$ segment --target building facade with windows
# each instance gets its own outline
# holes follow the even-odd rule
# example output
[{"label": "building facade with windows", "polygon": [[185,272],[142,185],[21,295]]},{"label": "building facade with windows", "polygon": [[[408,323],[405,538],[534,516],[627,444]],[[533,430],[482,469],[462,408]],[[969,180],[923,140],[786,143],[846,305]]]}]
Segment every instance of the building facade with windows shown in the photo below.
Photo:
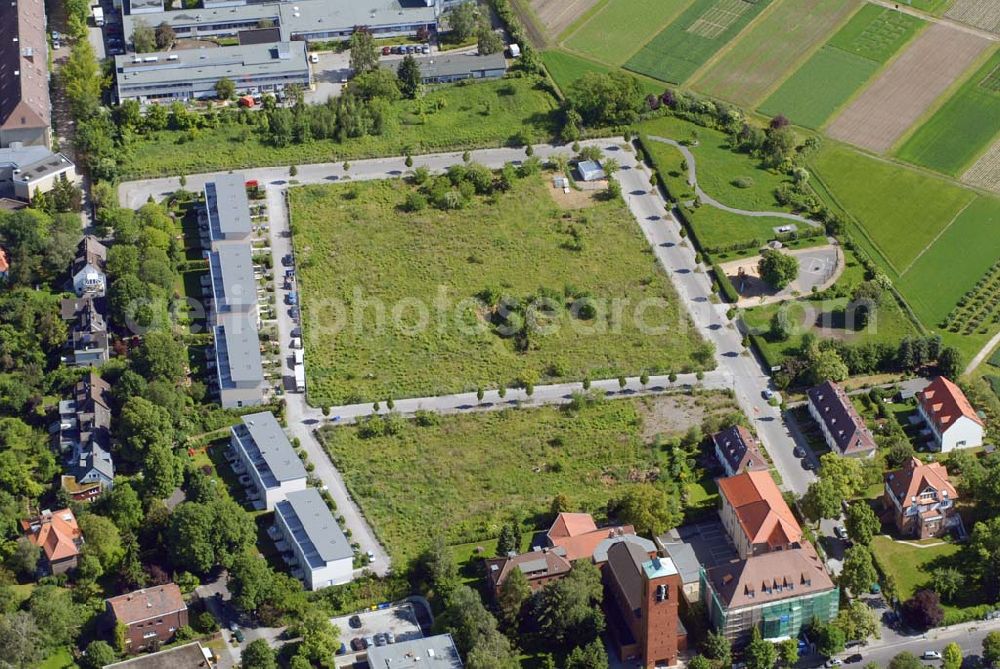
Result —
[{"label": "building facade with windows", "polygon": [[957,449],[982,446],[985,428],[984,422],[976,412],[962,390],[954,383],[945,377],[939,375],[924,390],[917,393],[918,410],[931,432],[935,449],[944,453]]},{"label": "building facade with windows", "polygon": [[874,438],[841,386],[831,380],[807,390],[809,412],[820,428],[825,440],[832,451],[843,456],[869,457],[875,454],[876,446]]},{"label": "building facade with windows", "polygon": [[891,515],[897,531],[902,535],[923,539],[942,536],[952,530],[961,528],[962,520],[954,505],[959,496],[949,477],[947,470],[940,462],[924,463],[912,456],[900,469],[886,474],[884,481],[883,506]]}]

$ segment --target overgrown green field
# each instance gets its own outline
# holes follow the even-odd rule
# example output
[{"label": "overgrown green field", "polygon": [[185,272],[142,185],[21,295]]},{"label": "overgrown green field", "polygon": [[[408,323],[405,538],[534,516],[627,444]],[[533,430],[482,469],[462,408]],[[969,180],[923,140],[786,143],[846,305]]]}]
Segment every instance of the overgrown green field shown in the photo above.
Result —
[{"label": "overgrown green field", "polygon": [[734,37],[758,14],[769,4],[771,0],[763,0],[753,3],[742,0],[695,0],[686,10],[626,62],[625,68],[671,83],[683,83],[701,66]]},{"label": "overgrown green field", "polygon": [[[476,196],[466,208],[451,212],[431,208],[415,213],[403,212],[401,204],[415,188],[401,180],[297,188],[290,191],[293,232],[300,275],[309,400],[316,405],[442,394],[527,381],[543,382],[695,368],[692,355],[701,341],[623,202],[592,199],[584,209],[563,209],[553,198],[549,174],[516,180],[509,192],[488,198]],[[516,345],[516,337],[502,337],[490,323],[494,313],[474,299],[484,291],[526,301],[542,292],[551,298],[589,294],[599,309],[592,319],[574,315],[561,304],[549,315],[539,314],[540,325],[552,326],[553,332],[532,334],[526,350]],[[644,314],[646,325],[660,331],[646,331],[632,315],[639,302],[648,298],[658,302]],[[603,310],[603,300],[627,300],[621,320]]]},{"label": "overgrown green field", "polygon": [[960,175],[994,141],[1000,129],[1000,51],[998,51],[939,109],[902,145],[896,154],[901,159],[954,176]]},{"label": "overgrown green field", "polygon": [[760,111],[771,116],[783,114],[797,124],[814,128],[820,127],[890,58],[907,42],[924,23],[920,19],[874,5],[868,4],[863,7],[818,51],[787,79],[760,107]]},{"label": "overgrown green field", "polygon": [[[840,205],[862,224],[872,245],[876,248],[893,274],[902,274],[948,225],[963,208],[976,197],[975,193],[936,177],[867,156],[843,146],[827,142],[811,160],[813,169],[831,191]],[[956,257],[955,263],[963,262]]]},{"label": "overgrown green field", "polygon": [[799,0],[777,0],[776,6],[764,17],[737,40],[729,50],[706,71],[692,83],[693,87],[713,97],[728,100],[747,107],[754,107],[779,82],[785,77],[814,46],[819,43],[860,4],[858,0],[826,0],[822,2]]},{"label": "overgrown green field", "polygon": [[621,65],[636,51],[681,12],[692,0],[610,0],[564,41],[564,46],[596,60],[617,66]]},{"label": "overgrown green field", "polygon": [[[567,495],[573,508],[602,517],[608,500],[666,463],[667,450],[654,445],[655,434],[679,434],[711,415],[717,420],[739,411],[734,401],[721,394],[700,394],[693,396],[608,400],[584,407],[573,413],[553,406],[441,417],[437,425],[421,426],[411,420],[403,423],[398,434],[364,438],[358,427],[324,428],[320,433],[329,454],[345,478],[348,487],[394,559],[404,562],[416,556],[435,532],[443,532],[450,543],[464,543],[496,537],[502,523],[515,516],[538,528],[552,521],[547,509],[556,494]],[[708,500],[712,492],[695,477],[690,481],[692,505]]]},{"label": "overgrown green field", "polygon": [[278,148],[259,140],[253,128],[236,124],[194,131],[160,131],[138,139],[127,153],[122,168],[123,178],[137,178],[273,165],[291,165],[403,154],[405,147],[414,153],[504,145],[520,132],[536,140],[549,140],[554,132],[551,115],[557,101],[530,77],[433,88],[422,101],[403,100],[392,104],[388,130],[382,135],[348,139],[342,143],[324,140]]},{"label": "overgrown green field", "polygon": [[904,3],[914,8],[939,16],[949,9],[955,0],[903,0]]},{"label": "overgrown green field", "polygon": [[[552,78],[560,89],[564,92],[578,79],[589,72],[605,73],[613,70],[622,71],[620,69],[591,61],[560,49],[551,49],[542,52],[542,60]],[[656,95],[663,92],[664,88],[662,83],[652,81],[646,78],[626,72],[638,82],[640,87],[644,92]]]},{"label": "overgrown green field", "polygon": [[[901,543],[884,536],[877,536],[872,539],[871,548],[880,564],[892,574],[899,592],[900,601],[904,601],[912,596],[917,590],[930,584],[931,574],[937,568],[952,567],[964,573],[973,573],[976,568],[974,564],[976,558],[973,552],[964,550],[961,545],[945,542],[935,545],[914,546]],[[943,603],[943,607],[946,612],[956,611],[965,606],[979,605],[983,592],[973,589],[959,594],[959,602],[955,604]]]}]

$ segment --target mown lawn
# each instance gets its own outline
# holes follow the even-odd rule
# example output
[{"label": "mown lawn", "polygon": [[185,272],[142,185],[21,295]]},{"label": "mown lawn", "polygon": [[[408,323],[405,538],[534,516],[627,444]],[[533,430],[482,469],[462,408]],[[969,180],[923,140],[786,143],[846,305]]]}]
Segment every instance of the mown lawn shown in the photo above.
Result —
[{"label": "mown lawn", "polygon": [[617,66],[623,64],[630,56],[689,5],[692,0],[610,0],[564,41],[566,47],[602,62]]},{"label": "mown lawn", "polygon": [[[788,211],[775,200],[774,191],[782,184],[790,181],[785,175],[763,168],[757,160],[746,154],[730,151],[728,136],[717,130],[703,127],[673,116],[665,116],[638,124],[638,129],[642,134],[664,137],[682,142],[692,140],[693,132],[697,134],[698,146],[688,145],[689,150],[695,156],[698,182],[704,191],[723,204],[736,208],[752,211]],[[650,145],[660,144],[674,153],[676,169],[686,183],[687,173],[679,168],[683,157],[674,147],[651,141]],[[741,178],[750,180],[747,188],[736,183]]]},{"label": "mown lawn", "polygon": [[[910,597],[919,589],[928,585],[932,570],[941,567],[954,567],[966,573],[972,572],[976,568],[969,561],[977,559],[969,552],[962,551],[962,547],[953,543],[943,542],[939,545],[925,545],[918,547],[904,544],[884,536],[877,536],[872,539],[870,547],[882,566],[893,574],[899,593],[900,600],[904,601]],[[953,604],[941,602],[945,611],[954,611],[963,607],[981,603],[978,598],[981,593],[971,590],[965,590],[960,596],[960,601]]]},{"label": "mown lawn", "polygon": [[[293,230],[303,302],[303,324],[309,401],[315,405],[436,395],[528,381],[534,383],[697,368],[692,355],[701,343],[666,276],[662,273],[639,229],[622,202],[591,198],[585,209],[562,209],[552,197],[551,174],[516,180],[510,192],[490,198],[475,197],[465,209],[447,212],[431,208],[412,214],[400,210],[405,199],[416,187],[400,180],[295,188],[290,191]],[[492,312],[475,298],[485,290],[524,301],[544,291],[555,301],[552,313],[537,315],[542,329],[530,335],[528,348],[519,350],[513,337],[503,337],[491,326]],[[566,296],[588,294],[598,309],[593,319],[571,314]],[[644,326],[634,314],[644,300],[653,300],[643,314]],[[621,301],[620,317],[611,307],[613,299]]]},{"label": "mown lawn", "polygon": [[783,114],[797,124],[818,129],[893,55],[912,38],[918,28],[925,23],[919,19],[868,3],[860,9],[828,42],[787,79],[760,107],[760,111],[771,116]]},{"label": "mown lawn", "polygon": [[760,102],[774,86],[788,74],[814,46],[824,41],[830,32],[859,6],[859,0],[827,0],[823,2],[811,2],[800,0],[777,0],[778,4],[734,43],[732,47],[692,83],[693,87],[711,96],[751,107]]},{"label": "mown lawn", "polygon": [[998,122],[1000,118],[1000,51],[996,53],[901,146],[896,155],[903,160],[954,176],[960,175],[986,149],[992,144],[1000,129]]},{"label": "mown lawn", "polygon": [[[357,426],[323,428],[320,433],[326,448],[364,512],[394,559],[403,564],[418,554],[435,532],[443,532],[450,543],[483,542],[498,535],[502,523],[517,515],[526,527],[545,528],[551,521],[549,510],[554,495],[567,495],[573,508],[603,517],[608,500],[620,494],[625,487],[664,466],[667,451],[652,444],[657,433],[680,434],[706,416],[720,418],[739,410],[726,395],[704,393],[691,396],[606,400],[572,412],[554,407],[529,408],[440,417],[438,424],[425,426],[406,420],[397,435],[363,438]],[[713,490],[693,480],[688,494],[692,504],[707,504]],[[683,417],[668,426],[663,423],[664,412]]]},{"label": "mown lawn", "polygon": [[137,139],[125,156],[122,167],[123,178],[140,178],[262,166],[303,164],[402,154],[408,148],[413,154],[465,148],[497,146],[509,143],[514,136],[524,132],[533,140],[549,140],[554,134],[552,113],[557,101],[533,78],[515,78],[505,80],[445,86],[433,89],[420,101],[402,100],[392,104],[388,129],[382,135],[348,139],[341,143],[331,140],[321,140],[279,148],[260,140],[255,129],[237,124],[188,132],[164,130]]},{"label": "mown lawn", "polygon": [[743,28],[769,4],[771,0],[760,0],[754,3],[747,3],[742,0],[695,0],[689,7],[626,62],[625,68],[671,83],[683,83],[729,41],[738,35]]}]

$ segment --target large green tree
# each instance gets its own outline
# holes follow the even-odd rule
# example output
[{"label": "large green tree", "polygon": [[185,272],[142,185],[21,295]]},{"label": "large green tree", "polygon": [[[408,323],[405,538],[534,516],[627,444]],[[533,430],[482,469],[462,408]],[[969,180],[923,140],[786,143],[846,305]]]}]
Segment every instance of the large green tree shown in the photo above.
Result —
[{"label": "large green tree", "polygon": [[759,276],[774,289],[781,290],[797,278],[799,269],[798,261],[794,256],[772,249],[768,249],[763,252],[758,265]]},{"label": "large green tree", "polygon": [[188,502],[180,504],[171,515],[167,531],[167,543],[175,567],[198,573],[206,573],[218,565],[230,567],[237,556],[253,544],[256,537],[255,525],[243,509],[231,499],[224,498],[207,504]]},{"label": "large green tree", "polygon": [[667,492],[663,487],[652,484],[640,484],[626,488],[621,496],[609,502],[608,509],[610,514],[615,516],[624,523],[633,525],[638,533],[656,536],[678,525],[683,518],[680,502],[676,495]]},{"label": "large green tree", "polygon": [[982,643],[982,647],[983,651],[982,656],[984,661],[988,666],[997,667],[1000,663],[1000,632],[994,631],[987,634]]},{"label": "large green tree", "polygon": [[41,640],[44,648],[52,649],[68,645],[74,641],[82,626],[85,617],[83,608],[74,602],[70,590],[53,585],[40,585],[34,589],[27,603],[27,608],[39,629],[45,630]]},{"label": "large green tree", "polygon": [[422,78],[419,65],[416,60],[412,55],[407,55],[401,61],[397,71],[399,82],[399,88],[403,96],[410,99],[416,99],[422,82]]},{"label": "large green tree", "polygon": [[904,651],[897,654],[891,659],[887,669],[923,669],[923,663],[914,655],[908,651]]},{"label": "large green tree", "polygon": [[759,627],[754,627],[752,633],[751,641],[745,652],[744,656],[746,663],[748,669],[773,669],[778,659],[778,653],[774,644],[762,638]]},{"label": "large green tree", "polygon": [[858,544],[851,547],[845,551],[842,570],[840,576],[840,584],[849,589],[856,597],[869,591],[871,585],[877,582],[877,573],[874,566],[871,552],[866,546]]},{"label": "large green tree", "polygon": [[569,575],[543,588],[538,599],[535,619],[546,638],[555,643],[570,646],[585,644],[596,638],[604,630],[605,622],[600,606],[603,596],[603,586],[598,568],[589,561],[576,561]]},{"label": "large green tree", "polygon": [[845,524],[848,535],[855,544],[869,545],[872,538],[881,528],[881,523],[869,504],[863,499],[850,504],[846,513]]},{"label": "large green tree", "polygon": [[372,33],[364,29],[356,29],[348,41],[350,53],[350,66],[356,76],[377,69],[379,56]]},{"label": "large green tree", "polygon": [[253,641],[242,651],[241,658],[242,669],[278,669],[276,654],[265,639],[257,639]]},{"label": "large green tree", "polygon": [[464,41],[470,38],[474,33],[479,23],[479,12],[475,2],[467,1],[456,6],[446,14],[446,18],[456,41]]},{"label": "large green tree", "polygon": [[514,568],[500,588],[497,597],[497,603],[501,621],[507,629],[513,630],[517,629],[522,610],[525,604],[531,596],[531,590],[526,577],[521,570]]},{"label": "large green tree", "polygon": [[566,669],[605,669],[609,666],[608,661],[608,656],[603,643],[600,639],[596,639],[584,646],[578,646],[571,651],[566,661]]},{"label": "large green tree", "polygon": [[623,72],[600,73],[588,72],[570,86],[567,97],[568,111],[575,112],[586,126],[620,125],[632,123],[637,119],[643,104],[643,97],[636,80]]}]

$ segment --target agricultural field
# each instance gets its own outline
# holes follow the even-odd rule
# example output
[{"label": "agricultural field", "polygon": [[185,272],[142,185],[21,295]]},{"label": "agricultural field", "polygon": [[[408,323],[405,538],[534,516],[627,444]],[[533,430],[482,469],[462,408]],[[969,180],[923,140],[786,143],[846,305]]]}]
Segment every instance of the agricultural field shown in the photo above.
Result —
[{"label": "agricultural field", "polygon": [[600,0],[530,0],[529,6],[546,31],[549,37],[555,39],[570,28],[577,19],[599,4]]},{"label": "agricultural field", "polygon": [[[624,203],[582,193],[568,206],[551,185],[551,173],[513,180],[510,191],[471,197],[461,209],[445,211],[431,207],[408,213],[404,204],[418,187],[400,180],[294,188],[290,192],[294,241],[299,267],[309,400],[314,405],[445,394],[528,381],[534,383],[691,369],[703,358],[702,343]],[[493,302],[501,297],[531,302],[539,295],[556,302],[550,310],[533,314],[543,331],[503,336]],[[636,305],[647,297],[657,303],[647,314],[643,326],[632,315]],[[570,311],[572,301],[586,297],[595,302],[595,315]],[[603,308],[615,299],[627,301],[619,320]]]},{"label": "agricultural field", "polygon": [[407,146],[413,154],[447,150],[505,145],[515,134],[526,133],[534,140],[550,140],[555,130],[551,116],[557,102],[550,93],[535,87],[536,81],[528,77],[431,89],[421,101],[403,100],[393,103],[384,134],[348,139],[342,142],[323,140],[280,147],[261,141],[252,127],[236,123],[221,125],[217,128],[185,131],[164,130],[136,137],[123,158],[122,179],[131,179],[276,165],[291,165],[402,154]]},{"label": "agricultural field", "polygon": [[891,274],[901,275],[976,195],[971,191],[955,186],[942,179],[869,157],[845,147],[826,143],[810,162],[815,174],[832,193],[840,206],[861,223],[871,243],[883,258]]},{"label": "agricultural field", "polygon": [[744,0],[694,0],[686,10],[626,62],[625,68],[669,83],[683,83],[737,34],[769,4],[771,0],[759,0],[755,3]]},{"label": "agricultural field", "polygon": [[946,17],[995,33],[1000,34],[1000,0],[956,0],[945,14]]},{"label": "agricultural field", "polygon": [[689,4],[692,0],[611,0],[583,21],[562,43],[564,47],[601,62],[619,66],[670,22]]},{"label": "agricultural field", "polygon": [[[1000,256],[1000,199],[989,197],[979,197],[963,210],[946,231],[937,239],[932,247],[914,263],[902,278],[902,286],[912,307],[929,326],[943,323],[948,330],[966,335],[986,335],[996,331],[1000,322],[1000,270],[995,263]],[[939,280],[942,275],[948,275],[948,281]],[[966,304],[951,311],[964,300]]]},{"label": "agricultural field", "polygon": [[887,152],[896,142],[960,75],[970,67],[991,44],[988,40],[942,24],[934,24],[920,34],[898,58],[892,63],[850,104],[826,128],[830,136],[878,153]]},{"label": "agricultural field", "polygon": [[939,109],[905,141],[896,154],[900,159],[954,176],[960,175],[977,157],[983,150],[991,145],[1000,132],[1000,51],[998,51]]},{"label": "agricultural field", "polygon": [[819,128],[895,54],[925,23],[911,16],[867,3],[820,49],[786,80],[760,107],[760,111],[771,116],[783,114],[797,124],[813,128]]},{"label": "agricultural field", "polygon": [[692,87],[713,97],[727,100],[746,107],[754,107],[790,72],[797,67],[806,55],[861,4],[861,0],[778,0],[764,17],[741,36],[726,53],[707,70],[691,83]]},{"label": "agricultural field", "polygon": [[[365,515],[397,564],[405,564],[427,546],[431,531],[442,531],[449,543],[464,543],[496,537],[501,524],[515,516],[535,526],[544,526],[553,496],[566,494],[575,510],[594,512],[600,519],[608,502],[635,481],[654,480],[669,464],[670,450],[654,445],[658,435],[677,436],[709,419],[716,425],[739,411],[735,402],[725,394],[698,393],[654,398],[607,400],[585,405],[574,411],[553,407],[523,408],[434,418],[434,424],[422,425],[415,421],[396,420],[396,433],[366,437],[362,427],[328,427],[319,431],[324,445]],[[702,477],[697,469],[691,483],[691,504],[706,496],[697,482]]]},{"label": "agricultural field", "polygon": [[962,175],[961,180],[969,185],[1000,194],[1000,140],[998,140]]},{"label": "agricultural field", "polygon": [[[578,79],[588,72],[603,73],[618,69],[606,65],[594,62],[560,49],[550,49],[542,52],[541,57],[550,75],[560,89],[565,91]],[[661,83],[653,81],[630,72],[625,72],[636,80],[644,93],[657,95],[663,92],[665,86]]]},{"label": "agricultural field", "polygon": [[956,0],[903,0],[904,3],[916,9],[927,12],[933,15],[938,16],[944,13],[952,4]]}]

